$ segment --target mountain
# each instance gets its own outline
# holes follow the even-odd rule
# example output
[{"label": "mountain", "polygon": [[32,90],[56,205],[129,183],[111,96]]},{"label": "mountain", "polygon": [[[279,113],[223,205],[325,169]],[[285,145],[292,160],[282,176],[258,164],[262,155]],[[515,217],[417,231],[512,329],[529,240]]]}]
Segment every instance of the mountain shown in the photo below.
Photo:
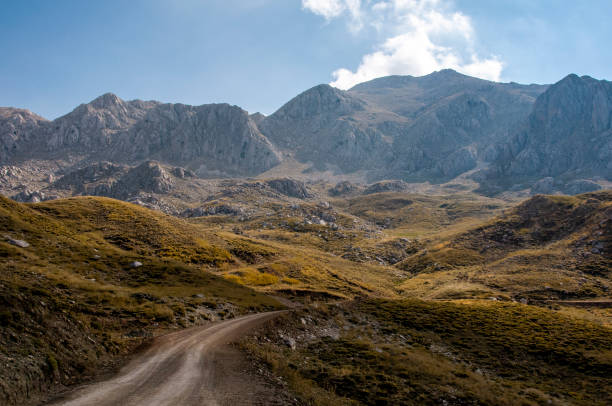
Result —
[{"label": "mountain", "polygon": [[280,147],[293,152],[298,160],[312,162],[317,169],[330,169],[341,172],[368,171],[368,179],[397,178],[414,181],[450,179],[476,166],[478,161],[491,161],[497,157],[497,144],[506,138],[516,125],[528,116],[537,96],[545,90],[546,86],[496,83],[466,76],[451,70],[443,70],[423,77],[393,76],[373,80],[356,86],[347,92],[324,85],[317,86],[299,95],[261,122],[260,127],[263,133]]},{"label": "mountain", "polygon": [[[484,175],[490,190],[504,189],[520,183],[550,193],[556,190],[566,191],[581,187],[577,182],[581,179],[603,178],[612,181],[612,82],[572,74],[553,85],[538,98],[530,115],[522,127],[503,148],[499,157]],[[583,181],[582,188],[595,187]],[[575,190],[579,192],[584,192],[589,190]]]},{"label": "mountain", "polygon": [[338,172],[353,172],[359,170],[371,170],[382,169],[391,157],[392,145],[390,137],[377,127],[384,122],[399,123],[406,121],[401,117],[380,109],[349,93],[326,85],[319,85],[297,96],[261,122],[260,127],[263,133],[281,148],[293,154],[300,161],[312,162],[316,169],[324,170],[330,167]]},{"label": "mountain", "polygon": [[6,162],[13,156],[19,153],[22,145],[28,142],[27,140],[40,128],[49,122],[47,120],[25,109],[7,108],[0,107],[0,162]]},{"label": "mountain", "polygon": [[[189,171],[201,178],[236,178],[254,176],[282,177],[293,176],[308,180],[337,176],[341,180],[364,182],[399,180],[411,183],[442,184],[462,175],[480,183],[480,192],[493,195],[507,190],[574,194],[597,190],[612,178],[612,86],[610,82],[572,75],[551,86],[493,82],[467,76],[448,69],[420,77],[390,76],[359,84],[347,91],[324,85],[318,85],[298,95],[268,117],[258,113],[250,114],[239,107],[226,104],[188,105],[136,100],[124,101],[109,92],[51,122],[26,110],[7,108],[0,109],[0,190],[7,195],[44,189],[62,176],[103,162],[135,168],[149,161]],[[124,197],[130,193],[110,194]]]},{"label": "mountain", "polygon": [[30,159],[57,159],[70,162],[93,162],[101,160],[132,164],[155,158],[169,164],[187,167],[204,176],[247,176],[263,172],[281,161],[274,147],[259,131],[247,112],[238,107],[222,104],[192,106],[135,100],[127,102],[110,93],[99,97],[87,104],[81,105],[70,113],[53,121],[47,121],[28,112],[14,109],[4,109],[0,119],[2,133],[0,137],[3,162],[18,163]]}]

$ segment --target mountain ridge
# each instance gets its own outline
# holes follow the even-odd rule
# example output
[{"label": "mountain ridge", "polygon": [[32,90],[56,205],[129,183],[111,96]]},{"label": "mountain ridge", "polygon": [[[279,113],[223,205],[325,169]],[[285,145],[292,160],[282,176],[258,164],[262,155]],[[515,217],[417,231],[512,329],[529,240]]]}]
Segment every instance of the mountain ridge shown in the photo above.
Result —
[{"label": "mountain ridge", "polygon": [[[292,159],[304,165],[301,176],[351,176],[365,183],[388,179],[439,184],[479,169],[473,179],[481,183],[480,191],[490,194],[512,189],[528,189],[540,180],[558,182],[560,190],[585,190],[564,185],[570,182],[598,182],[597,176],[610,180],[606,160],[612,160],[612,143],[609,132],[612,102],[609,82],[572,74],[553,85],[499,83],[476,78],[447,69],[422,76],[388,76],[361,83],[346,91],[324,84],[308,89],[287,102],[271,115],[251,114],[237,106],[224,103],[195,106],[139,100],[124,101],[112,93],[106,93],[51,122],[24,109],[0,108],[0,164],[24,167],[35,161],[63,168],[55,177],[103,161],[134,167],[151,160],[167,165],[183,167],[200,177],[213,178],[257,176]],[[581,140],[593,143],[591,149],[577,146],[570,129],[580,126]],[[548,109],[567,109],[561,120],[554,119]],[[556,137],[564,138],[563,147],[549,148],[558,141]],[[572,100],[583,100],[583,106],[572,106]],[[596,143],[589,141],[595,135]]]},{"label": "mountain ridge", "polygon": [[612,181],[612,82],[594,79],[588,76],[580,77],[574,74],[570,74],[552,86],[537,99],[532,112],[523,126],[502,148],[502,152],[489,170],[484,173],[486,187],[505,187],[505,179],[512,179],[529,185],[540,179],[549,179],[560,184],[584,178],[601,178]]}]

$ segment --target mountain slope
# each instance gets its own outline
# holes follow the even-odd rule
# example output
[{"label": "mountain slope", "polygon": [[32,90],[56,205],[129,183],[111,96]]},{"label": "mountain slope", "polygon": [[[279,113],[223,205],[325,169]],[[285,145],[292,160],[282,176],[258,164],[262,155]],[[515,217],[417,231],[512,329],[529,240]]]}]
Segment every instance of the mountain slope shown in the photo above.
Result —
[{"label": "mountain slope", "polygon": [[505,214],[482,225],[454,235],[435,239],[426,247],[395,266],[415,275],[403,283],[401,288],[407,293],[433,298],[497,297],[509,299],[543,300],[609,298],[612,291],[612,263],[610,253],[612,246],[612,194],[608,191],[591,193],[575,196],[549,196],[539,195],[525,201]]},{"label": "mountain slope", "polygon": [[70,113],[50,122],[12,109],[11,114],[6,108],[0,119],[0,162],[18,164],[29,159],[60,160],[72,165],[76,163],[88,163],[106,159],[116,163],[137,163],[147,160],[156,159],[168,164],[191,168],[203,176],[243,176],[256,174],[266,170],[280,162],[280,158],[274,147],[259,131],[247,112],[238,107],[225,104],[213,104],[194,107],[180,104],[162,104],[158,102],[124,101],[110,93],[78,107]]},{"label": "mountain slope", "polygon": [[368,179],[395,178],[417,181],[427,180],[436,181],[452,178],[475,167],[479,160],[490,161],[497,156],[499,142],[519,123],[527,117],[537,96],[545,90],[546,86],[495,83],[462,75],[451,70],[445,70],[421,77],[391,76],[360,84],[345,92],[322,84],[299,95],[260,123],[261,131],[282,148],[294,153],[298,160],[312,162],[317,170],[329,169],[339,172],[352,172],[366,170]]},{"label": "mountain slope", "polygon": [[502,188],[519,183],[524,182],[528,185],[541,178],[549,177],[561,184],[561,189],[566,182],[577,179],[601,177],[612,181],[612,83],[604,80],[596,80],[587,76],[570,75],[552,86],[538,98],[532,112],[524,125],[504,148],[503,152],[486,175],[490,182]]},{"label": "mountain slope", "polygon": [[612,87],[609,82],[570,75],[553,86],[498,83],[466,76],[451,70],[444,70],[421,77],[391,76],[372,80],[345,91],[321,84],[298,95],[268,117],[225,104],[195,106],[139,101],[124,101],[112,94],[106,94],[53,121],[48,121],[25,110],[6,108],[0,110],[0,176],[0,186],[9,185],[13,196],[16,189],[38,189],[53,182],[42,179],[41,172],[59,176],[103,161],[132,167],[154,159],[163,165],[181,166],[205,178],[255,176],[276,171],[276,175],[318,179],[334,175],[361,182],[396,179],[417,183],[444,183],[461,175],[481,182],[481,193],[494,194],[511,189],[519,191],[534,186],[532,192],[577,194],[598,189],[612,179]]},{"label": "mountain slope", "polygon": [[85,379],[163,329],[183,327],[254,310],[274,309],[281,307],[275,300],[216,276],[208,271],[233,261],[231,254],[217,241],[212,241],[198,229],[182,221],[138,206],[104,198],[77,198],[30,205],[22,204],[0,197],[0,350],[0,403],[7,405],[35,404],[40,395],[59,384],[68,385]]},{"label": "mountain slope", "polygon": [[612,400],[611,328],[587,321],[566,316],[551,310],[514,303],[502,303],[491,301],[451,301],[385,300],[368,298],[334,305],[308,307],[282,315],[245,342],[243,346],[288,382],[290,388],[308,404],[331,406],[386,405],[477,405],[512,406],[561,405],[609,405]]},{"label": "mountain slope", "polygon": [[327,85],[319,85],[297,96],[261,122],[260,127],[263,133],[280,147],[293,154],[300,161],[312,162],[318,170],[324,170],[329,167],[340,172],[350,172],[360,170],[371,170],[382,169],[391,156],[391,140],[371,122],[403,122],[402,118],[371,105],[343,91]]}]

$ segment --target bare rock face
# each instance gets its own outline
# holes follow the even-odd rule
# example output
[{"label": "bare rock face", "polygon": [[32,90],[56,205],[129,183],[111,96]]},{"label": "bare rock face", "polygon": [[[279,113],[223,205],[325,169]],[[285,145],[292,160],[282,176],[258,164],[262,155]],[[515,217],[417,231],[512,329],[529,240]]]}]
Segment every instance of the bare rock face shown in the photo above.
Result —
[{"label": "bare rock face", "polygon": [[[486,175],[490,184],[501,188],[508,187],[508,181],[528,183],[546,177],[560,178],[577,180],[599,176],[609,180],[612,180],[612,82],[596,80],[587,76],[579,77],[572,74],[552,86],[538,98],[533,111],[523,126],[504,147],[500,156]],[[567,187],[570,192],[584,190],[577,185]]]},{"label": "bare rock face", "polygon": [[314,197],[308,190],[304,182],[298,181],[291,179],[285,178],[280,179],[274,179],[266,181],[267,185],[279,193],[286,196],[291,197],[302,199]]},{"label": "bare rock face", "polygon": [[497,144],[504,140],[512,127],[529,115],[535,99],[547,87],[496,83],[469,77],[450,70],[445,70],[422,77],[393,76],[362,83],[345,92],[326,85],[317,86],[299,95],[273,114],[263,120],[259,126],[264,134],[281,148],[288,150],[300,161],[313,163],[316,169],[330,169],[338,173],[349,173],[362,170],[368,172],[368,178],[375,180],[387,178],[418,181],[429,180],[438,181],[447,180],[475,167],[478,160],[490,161],[498,156]]},{"label": "bare rock face", "polygon": [[27,110],[12,108],[0,108],[0,163],[8,161],[12,156],[21,152],[24,146],[34,135],[39,128],[46,124],[47,120]]},{"label": "bare rock face", "polygon": [[109,146],[125,131],[141,119],[149,109],[153,108],[159,103],[155,102],[143,102],[139,101],[125,102],[113,94],[107,93],[86,104],[82,104],[70,113],[53,121],[52,125],[46,126],[44,134],[47,150],[52,151],[59,149],[73,149],[77,152],[86,152],[92,149],[100,151]]},{"label": "bare rock face", "polygon": [[[151,160],[188,169],[201,177],[236,177],[257,175],[279,164],[285,154],[313,166],[313,170],[330,170],[336,173],[351,173],[360,171],[370,180],[391,179],[443,181],[473,168],[479,160],[492,160],[500,154],[499,141],[506,136],[511,126],[527,116],[536,97],[545,87],[495,83],[469,77],[450,70],[445,70],[421,77],[397,76],[382,78],[361,84],[346,92],[327,85],[319,85],[298,95],[269,117],[256,113],[251,115],[238,107],[222,104],[195,106],[135,100],[126,102],[109,92],[53,121],[47,121],[26,111],[4,108],[0,114],[0,164],[18,164],[32,159],[65,161],[69,167],[81,167],[104,160],[117,164],[133,166]],[[106,186],[99,184],[101,194]]]},{"label": "bare rock face", "polygon": [[32,159],[68,159],[72,157],[78,161],[94,162],[106,159],[116,164],[132,164],[154,159],[167,164],[187,167],[202,176],[243,176],[257,174],[270,168],[280,162],[280,156],[269,140],[260,133],[255,123],[246,112],[238,107],[225,104],[190,106],[179,104],[164,104],[137,100],[125,102],[109,92],[87,104],[81,105],[70,113],[53,121],[47,121],[24,110],[3,108],[0,112],[0,163],[17,163]]},{"label": "bare rock face", "polygon": [[153,109],[113,146],[109,150],[109,155],[127,161],[132,160],[155,159],[161,162],[192,168],[199,176],[252,175],[265,171],[280,162],[280,157],[271,143],[259,131],[247,112],[238,107],[225,104],[206,105],[196,107],[177,104],[163,104]]},{"label": "bare rock face", "polygon": [[[442,183],[480,167],[491,166],[472,175],[481,185],[481,192],[488,194],[517,189],[548,190],[555,192],[593,190],[597,185],[584,183],[599,178],[612,180],[612,83],[587,77],[569,76],[552,86],[497,83],[466,76],[451,70],[444,70],[421,77],[390,76],[363,83],[345,92],[325,84],[317,86],[295,97],[270,116],[251,114],[236,106],[217,104],[194,106],[135,100],[126,102],[109,92],[53,121],[49,121],[26,110],[0,107],[0,191],[8,195],[20,194],[19,199],[41,198],[30,194],[50,185],[79,194],[134,197],[134,190],[164,191],[172,187],[172,179],[243,177],[260,175],[279,164],[285,157],[311,166],[304,174],[322,175],[316,171],[355,175],[370,182],[391,179],[413,182]],[[265,193],[304,196],[309,193],[287,179],[274,186],[262,183],[248,185],[265,189]],[[535,184],[543,178],[552,178],[552,186],[546,182]],[[65,177],[54,183],[53,175]]]},{"label": "bare rock face", "polygon": [[121,199],[126,199],[137,192],[144,192],[162,194],[169,192],[173,186],[173,181],[171,176],[158,162],[148,161],[138,166],[131,169],[114,184],[112,190],[112,196]]},{"label": "bare rock face", "polygon": [[531,85],[527,86],[513,83],[497,83],[466,76],[447,68],[422,77],[400,76],[391,76],[377,79],[357,85],[348,92],[369,102],[403,117],[409,121],[405,124],[395,123],[396,130],[392,132],[388,129],[390,122],[378,127],[384,130],[385,136],[393,136],[393,161],[389,163],[384,177],[415,181],[442,181],[450,179],[476,166],[477,161],[492,161],[497,155],[497,145],[506,138],[511,129],[527,117],[537,96],[545,90],[547,86]]},{"label": "bare rock face", "polygon": [[386,156],[387,162],[391,152],[390,145],[381,132],[360,122],[354,116],[367,113],[373,109],[364,101],[345,92],[327,85],[319,85],[299,95],[280,108],[277,112],[261,121],[259,126],[264,134],[281,148],[288,150],[300,161],[311,162],[320,170],[331,168],[338,172],[354,171],[360,169],[374,169],[382,167]]},{"label": "bare rock face", "polygon": [[445,178],[453,178],[476,167],[477,163],[477,155],[475,149],[468,147],[463,147],[452,152],[444,159],[441,160],[437,166],[438,171],[441,176]]}]

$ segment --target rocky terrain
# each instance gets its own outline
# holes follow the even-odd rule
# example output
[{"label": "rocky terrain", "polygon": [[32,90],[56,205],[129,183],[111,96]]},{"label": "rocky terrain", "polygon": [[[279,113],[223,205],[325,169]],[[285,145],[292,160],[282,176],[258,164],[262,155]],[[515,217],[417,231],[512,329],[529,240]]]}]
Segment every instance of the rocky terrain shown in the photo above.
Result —
[{"label": "rocky terrain", "polygon": [[499,156],[490,169],[484,172],[485,190],[489,187],[489,193],[506,187],[522,183],[526,186],[531,184],[536,192],[551,193],[557,191],[570,194],[582,193],[599,189],[598,185],[586,179],[612,180],[612,83],[605,81],[599,81],[587,76],[570,75],[551,87],[537,99],[532,112],[524,125],[503,148]]},{"label": "rocky terrain", "polygon": [[491,161],[497,154],[496,146],[515,126],[527,117],[537,96],[545,90],[546,86],[495,83],[465,76],[451,70],[445,70],[422,77],[396,76],[383,78],[360,84],[346,92],[322,84],[299,95],[261,122],[260,127],[265,135],[278,145],[291,151],[298,159],[312,162],[315,168],[346,172],[366,170],[368,179],[397,178],[414,181],[450,179],[475,167],[478,160]]},{"label": "rocky terrain", "polygon": [[[612,93],[609,82],[571,75],[552,86],[491,82],[466,76],[451,70],[444,70],[421,77],[393,76],[373,80],[344,91],[325,85],[316,86],[295,97],[270,116],[248,113],[238,107],[225,104],[194,106],[135,100],[125,102],[110,92],[53,121],[49,121],[26,110],[10,108],[0,108],[0,192],[8,196],[20,195],[21,200],[51,198],[58,193],[41,191],[63,176],[107,164],[134,168],[150,160],[206,179],[253,176],[268,177],[290,176],[306,180],[339,178],[359,183],[376,182],[387,179],[416,183],[438,184],[471,177],[480,193],[492,194],[533,189],[533,193],[582,193],[611,186],[610,152]],[[102,191],[106,186],[97,183],[98,193],[121,198],[136,192]]]},{"label": "rocky terrain", "polygon": [[167,163],[191,168],[203,176],[241,176],[259,173],[278,163],[280,158],[274,147],[259,131],[255,123],[243,109],[225,104],[206,105],[197,107],[178,104],[164,104],[156,102],[145,102],[137,100],[126,102],[109,93],[99,97],[88,104],[81,105],[66,115],[52,121],[45,120],[27,111],[15,109],[2,109],[1,159],[3,163],[22,164],[32,159],[51,160],[57,161],[60,166],[81,167],[90,163],[107,160],[117,163],[131,163],[154,159]]}]

